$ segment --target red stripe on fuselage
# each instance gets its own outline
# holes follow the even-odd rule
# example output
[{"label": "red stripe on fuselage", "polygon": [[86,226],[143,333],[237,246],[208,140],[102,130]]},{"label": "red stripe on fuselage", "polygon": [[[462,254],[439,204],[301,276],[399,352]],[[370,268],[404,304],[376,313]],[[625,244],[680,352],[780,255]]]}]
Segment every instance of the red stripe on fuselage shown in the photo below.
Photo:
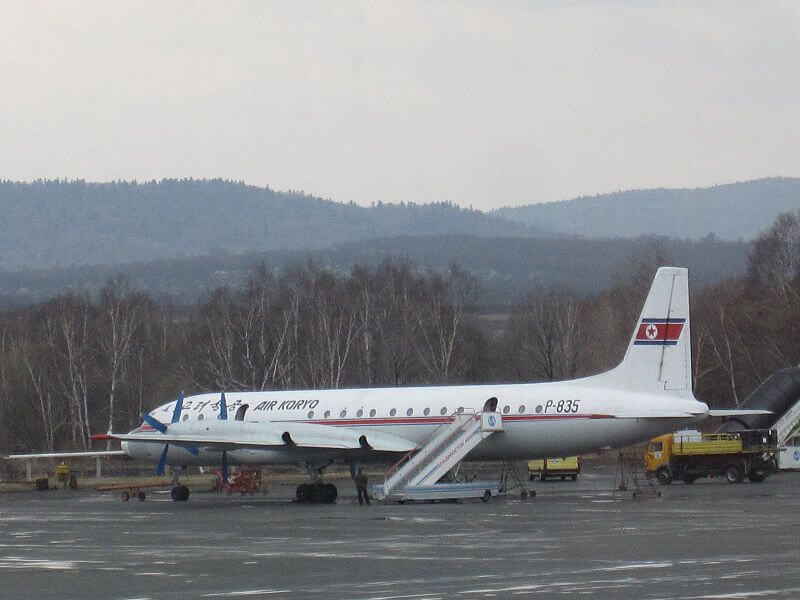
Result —
[{"label": "red stripe on fuselage", "polygon": [[[305,422],[313,424],[347,427],[370,426],[422,425],[440,425],[452,422],[452,418],[446,417],[401,417],[393,418],[348,419],[332,420],[272,421],[289,423],[300,422]],[[581,419],[600,419],[615,418],[611,415],[599,414],[535,414],[531,415],[502,415],[502,420],[506,422],[542,421]]]}]

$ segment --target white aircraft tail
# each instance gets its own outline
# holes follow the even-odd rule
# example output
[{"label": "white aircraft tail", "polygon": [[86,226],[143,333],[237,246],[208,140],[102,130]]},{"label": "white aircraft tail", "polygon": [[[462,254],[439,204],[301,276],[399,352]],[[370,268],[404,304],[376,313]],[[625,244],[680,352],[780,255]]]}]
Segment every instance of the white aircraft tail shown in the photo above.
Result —
[{"label": "white aircraft tail", "polygon": [[688,269],[672,267],[660,267],[656,274],[622,362],[616,368],[595,377],[602,380],[603,385],[624,390],[692,397],[691,345],[689,312]]}]

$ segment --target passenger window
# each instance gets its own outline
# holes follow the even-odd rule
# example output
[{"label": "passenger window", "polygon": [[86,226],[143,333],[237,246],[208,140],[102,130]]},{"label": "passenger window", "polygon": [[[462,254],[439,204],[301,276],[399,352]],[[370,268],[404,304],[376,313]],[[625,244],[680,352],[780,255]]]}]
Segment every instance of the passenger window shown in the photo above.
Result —
[{"label": "passenger window", "polygon": [[442,415],[446,415],[447,413],[447,409],[446,407],[442,407],[440,411],[441,416]]},{"label": "passenger window", "polygon": [[430,409],[426,407],[423,412],[424,415],[427,416],[430,414]]},{"label": "passenger window", "polygon": [[357,417],[362,417],[363,415],[363,409],[359,409],[357,412]]},{"label": "passenger window", "polygon": [[510,406],[509,405],[505,405],[503,408],[503,414],[508,414],[510,410]]},{"label": "passenger window", "polygon": [[200,413],[197,418],[199,420],[204,420],[204,414],[202,413]]},{"label": "passenger window", "polygon": [[520,405],[518,411],[521,414],[525,412],[525,405]]},{"label": "passenger window", "polygon": [[184,413],[182,417],[183,422],[184,421],[188,420],[189,416],[189,414],[188,413]]},{"label": "passenger window", "polygon": [[370,413],[370,417],[374,417],[376,415],[376,411],[375,409],[371,409],[369,415]]},{"label": "passenger window", "polygon": [[309,419],[313,419],[314,417],[314,412],[315,411],[312,410],[308,411],[308,417]]},{"label": "passenger window", "polygon": [[340,412],[340,418],[342,418],[346,417],[347,411],[346,409],[345,409]]},{"label": "passenger window", "polygon": [[413,409],[411,408],[409,408],[406,413],[408,417],[413,415]]},{"label": "passenger window", "polygon": [[390,411],[390,416],[395,416],[397,411],[395,410],[397,409],[392,408]]},{"label": "passenger window", "polygon": [[331,413],[330,410],[326,410],[324,413],[324,418],[329,418]]}]

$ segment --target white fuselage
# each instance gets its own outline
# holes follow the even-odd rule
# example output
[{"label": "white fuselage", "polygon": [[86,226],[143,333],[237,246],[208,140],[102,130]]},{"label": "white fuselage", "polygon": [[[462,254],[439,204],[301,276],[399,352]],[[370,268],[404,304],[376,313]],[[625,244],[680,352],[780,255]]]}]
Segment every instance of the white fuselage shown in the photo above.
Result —
[{"label": "white fuselage", "polygon": [[[709,407],[691,397],[641,393],[592,386],[592,378],[567,382],[529,384],[252,392],[226,393],[227,418],[252,423],[306,423],[388,433],[422,444],[434,430],[451,419],[452,414],[459,411],[483,411],[490,399],[497,398],[496,410],[503,415],[503,432],[486,439],[468,457],[474,460],[499,460],[538,458],[584,454],[606,448],[618,448],[687,426],[707,415]],[[353,453],[328,449],[301,449],[279,445],[275,447],[230,450],[227,455],[231,464],[280,464],[354,459]],[[185,399],[180,418],[185,425],[218,419],[220,394],[191,395]],[[200,448],[193,454],[182,447],[169,448],[169,464],[218,464],[220,449]],[[132,457],[157,460],[164,447],[161,443],[125,441],[122,447]],[[172,402],[161,406],[149,414],[168,424],[176,403]],[[392,461],[398,457],[375,454],[361,459]],[[644,416],[661,412],[672,415],[682,412],[687,416]]]}]

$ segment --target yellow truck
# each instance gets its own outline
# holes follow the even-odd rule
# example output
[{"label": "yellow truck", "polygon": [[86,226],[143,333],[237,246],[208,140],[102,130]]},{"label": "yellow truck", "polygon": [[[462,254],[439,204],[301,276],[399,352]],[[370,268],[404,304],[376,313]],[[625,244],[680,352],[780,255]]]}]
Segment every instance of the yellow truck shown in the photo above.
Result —
[{"label": "yellow truck", "polygon": [[569,457],[551,458],[528,461],[528,465],[529,477],[531,481],[538,478],[544,481],[549,477],[559,477],[562,481],[569,477],[574,481],[576,480],[581,468],[581,461],[579,456],[571,456]]},{"label": "yellow truck", "polygon": [[654,475],[662,485],[669,485],[676,479],[691,485],[697,478],[722,476],[730,483],[740,483],[745,477],[755,483],[760,483],[771,473],[775,471],[777,447],[777,435],[775,431],[761,429],[709,434],[692,430],[682,431],[657,437],[650,441],[645,453],[645,466],[648,476]]}]

